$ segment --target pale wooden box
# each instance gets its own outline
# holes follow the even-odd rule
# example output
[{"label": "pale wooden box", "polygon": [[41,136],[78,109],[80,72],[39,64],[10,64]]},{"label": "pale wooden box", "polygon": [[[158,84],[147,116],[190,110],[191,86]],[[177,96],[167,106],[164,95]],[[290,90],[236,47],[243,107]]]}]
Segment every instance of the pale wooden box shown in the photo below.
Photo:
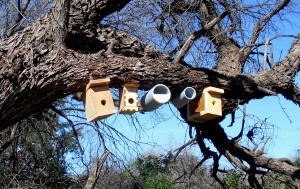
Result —
[{"label": "pale wooden box", "polygon": [[86,89],[84,93],[83,94],[83,98],[85,109],[87,120],[89,122],[98,120],[106,118],[116,113],[116,111],[111,93],[108,85],[111,79],[108,78],[104,79],[90,80],[90,81],[86,87]]},{"label": "pale wooden box", "polygon": [[196,98],[189,102],[187,107],[188,115],[188,121],[200,123],[217,118],[221,116],[222,116],[222,107],[221,96],[224,92],[224,90],[222,89],[217,88],[213,87],[208,87],[204,89],[203,89],[202,93],[199,94]]},{"label": "pale wooden box", "polygon": [[123,88],[121,89],[120,90],[120,106],[119,113],[124,114],[131,114],[138,111],[138,97],[137,92],[139,85],[140,84],[125,84]]}]

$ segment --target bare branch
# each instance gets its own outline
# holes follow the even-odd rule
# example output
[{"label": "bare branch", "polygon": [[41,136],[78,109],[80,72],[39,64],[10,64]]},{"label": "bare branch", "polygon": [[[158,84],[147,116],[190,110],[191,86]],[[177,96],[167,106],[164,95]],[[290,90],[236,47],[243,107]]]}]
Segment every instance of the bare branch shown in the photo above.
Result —
[{"label": "bare branch", "polygon": [[176,152],[176,153],[173,158],[173,161],[176,161],[176,159],[181,152],[183,150],[188,146],[194,143],[195,141],[196,143],[196,138],[194,138],[192,139],[180,147],[173,151],[175,152]]},{"label": "bare branch", "polygon": [[249,171],[249,167],[248,167],[242,163],[235,159],[235,157],[228,151],[226,151],[224,155],[229,161],[230,162],[236,167],[240,168],[238,169],[245,171],[243,172],[247,172]]},{"label": "bare branch", "polygon": [[21,134],[19,133],[20,134],[16,134],[16,130],[18,126],[17,124],[13,126],[11,130],[11,134],[9,140],[7,141],[3,144],[2,145],[0,148],[0,154],[1,154],[17,139],[18,139]]},{"label": "bare branch", "polygon": [[228,12],[226,11],[219,15],[207,24],[200,30],[195,32],[190,36],[189,37],[185,43],[181,48],[178,54],[174,60],[173,59],[173,63],[178,63],[183,59],[185,55],[189,50],[195,41],[205,34],[207,30],[209,30],[215,26],[217,24],[224,18],[228,15]]},{"label": "bare branch", "polygon": [[72,120],[67,117],[64,113],[52,105],[51,104],[51,109],[56,113],[61,116],[65,119],[67,120],[73,131],[77,144],[80,150],[81,155],[85,154],[84,153],[84,151],[80,144],[80,143],[77,131],[76,130],[75,125]]},{"label": "bare branch", "polygon": [[[270,42],[276,39],[281,38],[286,38],[284,37],[289,38],[295,38],[298,36],[296,35],[289,35],[279,34],[281,35],[277,35],[273,37],[269,38],[269,42]],[[244,49],[251,47],[259,47],[265,45],[265,42],[260,42],[253,44],[249,45],[249,44],[245,46],[243,46],[240,50],[241,53]],[[262,54],[263,56],[263,53],[259,53]],[[251,53],[253,53],[252,51]]]},{"label": "bare branch", "polygon": [[98,122],[93,123],[95,124],[95,127],[94,128],[98,134],[98,136],[99,136],[102,143],[104,147],[104,150],[108,150],[107,146],[106,145],[104,137],[101,131],[100,131]]},{"label": "bare branch", "polygon": [[99,177],[100,173],[101,170],[103,165],[107,158],[110,153],[109,151],[105,151],[105,152],[101,158],[96,160],[94,164],[91,172],[89,176],[86,184],[84,188],[85,189],[92,189],[94,188],[97,181]]},{"label": "bare branch", "polygon": [[217,173],[219,169],[219,158],[220,158],[216,152],[210,150],[205,144],[203,140],[204,140],[202,136],[201,135],[199,128],[196,128],[196,140],[198,144],[200,149],[204,156],[203,161],[204,161],[209,158],[213,158],[213,164],[212,173],[212,177],[214,177],[217,182],[222,186],[224,186],[224,183],[218,178]]},{"label": "bare branch", "polygon": [[233,141],[237,144],[242,138],[244,130],[246,117],[246,104],[244,104],[243,107],[243,114],[242,125],[240,133],[235,137],[231,140]]},{"label": "bare branch", "polygon": [[266,23],[271,20],[272,17],[285,7],[287,6],[290,1],[291,0],[283,0],[281,3],[268,14],[266,15],[258,21],[253,31],[252,36],[249,42],[248,41],[248,46],[253,45],[258,38]]},{"label": "bare branch", "polygon": [[31,0],[27,0],[22,4],[24,5],[21,5],[21,1],[19,0],[18,1],[18,7],[16,7],[16,8],[18,12],[17,16],[15,20],[12,25],[12,28],[11,28],[7,31],[5,35],[9,37],[10,36],[14,33],[16,32],[17,28],[20,25],[20,21],[21,23],[22,19],[26,19],[25,15],[24,14]]}]

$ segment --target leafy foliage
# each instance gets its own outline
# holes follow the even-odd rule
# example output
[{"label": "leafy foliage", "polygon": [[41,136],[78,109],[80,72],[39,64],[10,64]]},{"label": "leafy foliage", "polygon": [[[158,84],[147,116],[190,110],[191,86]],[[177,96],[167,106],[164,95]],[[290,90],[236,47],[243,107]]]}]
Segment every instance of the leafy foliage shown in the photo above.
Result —
[{"label": "leafy foliage", "polygon": [[238,188],[240,181],[241,177],[241,173],[237,172],[239,171],[231,170],[233,171],[229,171],[225,176],[224,181],[228,188]]},{"label": "leafy foliage", "polygon": [[[34,186],[56,188],[62,188],[71,184],[71,179],[66,176],[68,167],[65,158],[68,153],[77,150],[72,132],[68,131],[68,125],[60,125],[57,117],[51,112],[47,111],[32,116],[15,125],[16,131],[7,131],[6,134],[2,134],[1,137],[2,141],[6,141],[8,134],[14,135],[12,145],[3,152],[0,156],[1,179],[0,184],[3,187],[11,186],[15,187],[20,185],[23,186],[30,184],[32,188]],[[31,181],[30,183],[26,182]]]},{"label": "leafy foliage", "polygon": [[146,189],[170,189],[174,188],[170,175],[170,172],[168,171],[168,167],[171,162],[173,156],[171,152],[170,152],[165,155],[159,156],[153,155],[149,155],[145,157],[139,158],[133,163],[133,168],[137,170],[136,171],[138,175],[139,180]]}]

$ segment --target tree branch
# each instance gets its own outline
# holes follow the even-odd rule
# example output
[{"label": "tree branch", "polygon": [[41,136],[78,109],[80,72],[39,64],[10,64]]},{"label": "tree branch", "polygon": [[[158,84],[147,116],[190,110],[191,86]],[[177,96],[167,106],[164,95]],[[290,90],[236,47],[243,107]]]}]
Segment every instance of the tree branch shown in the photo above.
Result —
[{"label": "tree branch", "polygon": [[200,132],[200,129],[198,128],[196,128],[196,140],[198,144],[200,149],[204,156],[203,161],[204,161],[209,158],[213,158],[213,162],[212,175],[219,184],[224,187],[224,183],[218,178],[217,173],[219,169],[219,157],[217,153],[213,151],[210,150],[205,144],[203,140],[203,138]]},{"label": "tree branch", "polygon": [[0,154],[2,154],[14,141],[20,137],[21,133],[16,134],[16,131],[18,126],[17,124],[13,126],[11,130],[11,134],[9,140],[7,141],[3,144],[2,145],[0,148]]},{"label": "tree branch", "polygon": [[97,0],[90,2],[92,1],[86,0],[73,0],[72,2],[71,0],[70,13],[70,17],[69,21],[70,27],[71,30],[76,32],[80,31],[81,32],[85,30],[86,29],[90,29],[88,30],[95,28],[95,26],[99,25],[101,20],[105,17],[117,11],[119,11],[127,5],[131,0],[121,0],[123,1],[115,0]]},{"label": "tree branch", "polygon": [[65,46],[65,42],[68,29],[69,19],[70,0],[53,0],[52,15],[53,16],[52,21],[53,33],[55,37],[54,40],[55,45],[59,48]]},{"label": "tree branch", "polygon": [[25,18],[26,19],[24,15],[25,12],[28,7],[29,4],[31,0],[27,0],[22,4],[24,5],[21,5],[21,1],[19,0],[18,1],[18,5],[17,9],[18,13],[16,18],[13,23],[11,28],[7,31],[5,32],[5,36],[9,37],[10,36],[14,33],[15,33],[23,18]]},{"label": "tree branch", "polygon": [[286,89],[282,91],[282,95],[288,99],[292,101],[298,105],[299,107],[300,105],[300,89],[297,85],[293,83],[293,84],[290,85],[289,88]]},{"label": "tree branch", "polygon": [[204,26],[201,30],[197,31],[196,31],[190,36],[189,37],[185,43],[181,48],[178,54],[174,60],[173,59],[173,63],[179,63],[184,57],[196,40],[198,39],[205,34],[207,30],[209,30],[215,26],[217,24],[224,18],[228,15],[228,12],[226,11],[216,17]]},{"label": "tree branch", "polygon": [[[61,48],[53,44],[57,33],[52,30],[53,17],[48,13],[30,25],[22,32],[5,39],[0,39],[0,97],[0,130],[10,126],[31,114],[45,108],[49,108],[54,101],[75,92],[83,91],[89,80],[107,77],[111,79],[110,87],[119,88],[126,82],[140,82],[140,89],[149,90],[154,84],[163,83],[169,87],[174,94],[179,92],[186,86],[194,87],[199,91],[205,87],[210,86],[219,87],[225,89],[225,93],[222,97],[223,111],[223,117],[201,124],[189,123],[196,131],[198,144],[206,158],[213,158],[214,163],[213,170],[213,176],[218,180],[217,174],[220,156],[225,154],[229,160],[237,163],[243,169],[247,171],[247,167],[242,167],[243,161],[253,167],[269,169],[273,171],[291,175],[300,179],[300,169],[278,159],[271,159],[244,148],[236,142],[229,140],[224,130],[219,123],[226,115],[234,110],[239,102],[243,104],[252,99],[258,99],[273,93],[283,94],[291,100],[300,105],[299,88],[292,82],[299,70],[300,60],[300,35],[296,38],[289,53],[285,59],[271,69],[252,75],[241,74],[242,66],[246,61],[245,57],[241,53],[239,45],[227,36],[220,34],[221,30],[217,23],[210,31],[208,38],[217,46],[219,55],[216,70],[201,68],[195,69],[179,64],[174,64],[158,52],[153,56],[149,57],[145,56],[145,46],[139,41],[123,32],[99,25],[100,19],[124,6],[130,1],[109,0],[105,1],[98,1],[93,6],[86,1],[71,1],[68,45]],[[206,6],[202,7],[203,18],[210,18],[203,21],[210,21],[217,17],[215,8],[212,1],[204,0]],[[203,142],[207,139],[213,143],[218,152],[211,151]],[[183,119],[187,120],[187,112],[185,107],[180,110]],[[116,134],[123,137],[122,133]]]},{"label": "tree branch", "polygon": [[177,149],[173,151],[176,152],[176,153],[173,158],[173,161],[177,160],[176,159],[183,149],[184,149],[188,146],[194,143],[195,141],[196,143],[196,138],[194,138],[192,139]]},{"label": "tree branch", "polygon": [[67,121],[71,127],[73,131],[73,133],[75,137],[77,144],[80,150],[81,155],[85,154],[84,153],[84,151],[82,147],[81,146],[79,139],[79,137],[74,124],[72,120],[67,117],[64,113],[52,105],[51,106],[51,110],[52,110],[59,115],[63,117],[63,118],[67,120]]},{"label": "tree branch", "polygon": [[89,175],[87,182],[84,188],[85,189],[92,189],[94,188],[96,183],[98,179],[103,165],[107,158],[110,153],[109,151],[105,151],[105,152],[101,158],[96,160],[94,164],[90,174]]},{"label": "tree branch", "polygon": [[252,36],[248,43],[248,46],[250,46],[254,44],[258,38],[258,37],[263,29],[263,28],[267,22],[271,20],[271,18],[275,15],[281,10],[285,7],[287,6],[290,1],[291,0],[283,0],[281,3],[268,14],[266,15],[258,21],[253,31]]},{"label": "tree branch", "polygon": [[246,118],[246,104],[244,104],[243,107],[243,112],[242,125],[241,129],[238,135],[231,140],[233,141],[237,144],[242,138],[244,130]]}]

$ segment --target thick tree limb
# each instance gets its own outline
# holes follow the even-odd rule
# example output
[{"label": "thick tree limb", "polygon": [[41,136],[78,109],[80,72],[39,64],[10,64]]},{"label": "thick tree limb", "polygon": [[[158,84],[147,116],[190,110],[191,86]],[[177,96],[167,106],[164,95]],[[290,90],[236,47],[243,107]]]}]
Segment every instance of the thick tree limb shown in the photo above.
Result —
[{"label": "thick tree limb", "polygon": [[95,28],[96,25],[99,24],[102,19],[107,16],[113,13],[114,12],[118,11],[125,7],[130,1],[131,0],[121,0],[123,1],[115,0],[92,0],[94,1],[86,0],[72,0],[71,3],[70,9],[70,13],[69,26],[71,30],[72,31],[76,33],[78,31],[82,32],[87,29],[91,29]]},{"label": "thick tree limb", "polygon": [[[214,68],[219,71],[235,73],[242,73],[243,66],[243,62],[245,62],[245,57],[238,53],[240,48],[239,44],[232,38],[225,34],[227,33],[220,27],[221,26],[217,24],[206,32],[207,36],[214,45],[217,50],[219,55]],[[201,5],[201,9],[200,13],[202,17],[201,23],[204,27],[208,21],[212,20],[217,17],[218,17],[216,5],[210,0],[203,0]],[[230,7],[226,7],[227,10]]]},{"label": "thick tree limb", "polygon": [[290,87],[285,90],[283,90],[282,95],[288,99],[292,101],[298,105],[300,106],[300,89],[296,84],[292,84]]},{"label": "thick tree limb", "polygon": [[284,160],[280,158],[279,159],[271,158],[266,157],[260,154],[257,154],[246,149],[233,141],[229,140],[226,134],[219,124],[215,124],[213,120],[212,122],[203,124],[201,125],[202,131],[202,136],[210,140],[215,146],[230,162],[234,163],[237,167],[246,172],[253,173],[254,169],[249,169],[243,164],[237,161],[234,157],[238,157],[239,159],[247,162],[250,166],[255,167],[265,168],[273,171],[278,173],[282,173],[293,176],[295,178],[300,179],[300,168],[291,165]]},{"label": "thick tree limb", "polygon": [[[149,58],[143,58],[143,45],[136,46],[137,42],[131,39],[128,35],[121,32],[114,31],[108,28],[99,28],[97,36],[94,36],[92,42],[92,50],[96,52],[88,55],[77,52],[81,47],[75,46],[81,44],[78,43],[72,47],[76,50],[66,49],[56,50],[52,43],[51,25],[46,20],[50,18],[46,15],[45,17],[37,21],[32,25],[26,28],[24,32],[13,36],[7,40],[0,41],[0,52],[3,56],[0,60],[1,69],[0,74],[0,81],[3,93],[0,94],[0,117],[2,121],[0,128],[4,128],[10,125],[34,112],[45,108],[55,100],[68,94],[83,90],[89,79],[105,77],[110,77],[112,81],[111,85],[115,87],[120,87],[123,83],[130,80],[134,80],[141,83],[141,89],[148,89],[158,82],[162,82],[169,86],[172,90],[180,90],[178,87],[187,85],[196,87],[198,89],[209,85],[225,89],[224,99],[238,99],[242,96],[244,102],[254,98],[261,98],[268,95],[257,90],[257,85],[262,86],[272,91],[280,93],[280,89],[288,84],[284,81],[288,76],[280,77],[293,70],[293,76],[298,71],[294,69],[290,69],[290,67],[296,68],[295,62],[299,54],[299,48],[295,44],[290,54],[281,64],[270,71],[263,72],[252,76],[248,75],[240,75],[213,71],[208,69],[192,69],[180,64],[172,65],[163,56],[159,56],[155,59]],[[112,38],[111,32],[115,34],[114,38],[118,41],[117,45],[113,47],[113,51],[119,54],[104,54]],[[231,105],[227,103],[224,107],[224,114],[233,110],[235,103]],[[81,43],[84,47],[90,40]],[[132,45],[133,51],[128,47],[128,43]],[[31,44],[29,46],[19,44]],[[271,75],[274,79],[270,79]],[[292,77],[289,77],[289,82]]]},{"label": "thick tree limb", "polygon": [[53,33],[55,37],[54,40],[55,45],[58,47],[64,47],[65,45],[66,36],[68,31],[69,18],[70,0],[53,0],[52,17],[53,15],[52,21]]},{"label": "thick tree limb", "polygon": [[[271,70],[261,72],[255,75],[255,81],[262,84],[258,87],[263,87],[265,92],[271,95],[276,93],[281,94],[298,105],[300,106],[300,91],[298,87],[294,82],[294,79],[300,68],[300,47],[299,49],[300,43],[300,35],[298,35],[294,41],[292,45],[288,55],[282,60],[280,64],[276,64]],[[276,86],[273,84],[276,83]],[[258,89],[261,90],[261,88]]]}]

